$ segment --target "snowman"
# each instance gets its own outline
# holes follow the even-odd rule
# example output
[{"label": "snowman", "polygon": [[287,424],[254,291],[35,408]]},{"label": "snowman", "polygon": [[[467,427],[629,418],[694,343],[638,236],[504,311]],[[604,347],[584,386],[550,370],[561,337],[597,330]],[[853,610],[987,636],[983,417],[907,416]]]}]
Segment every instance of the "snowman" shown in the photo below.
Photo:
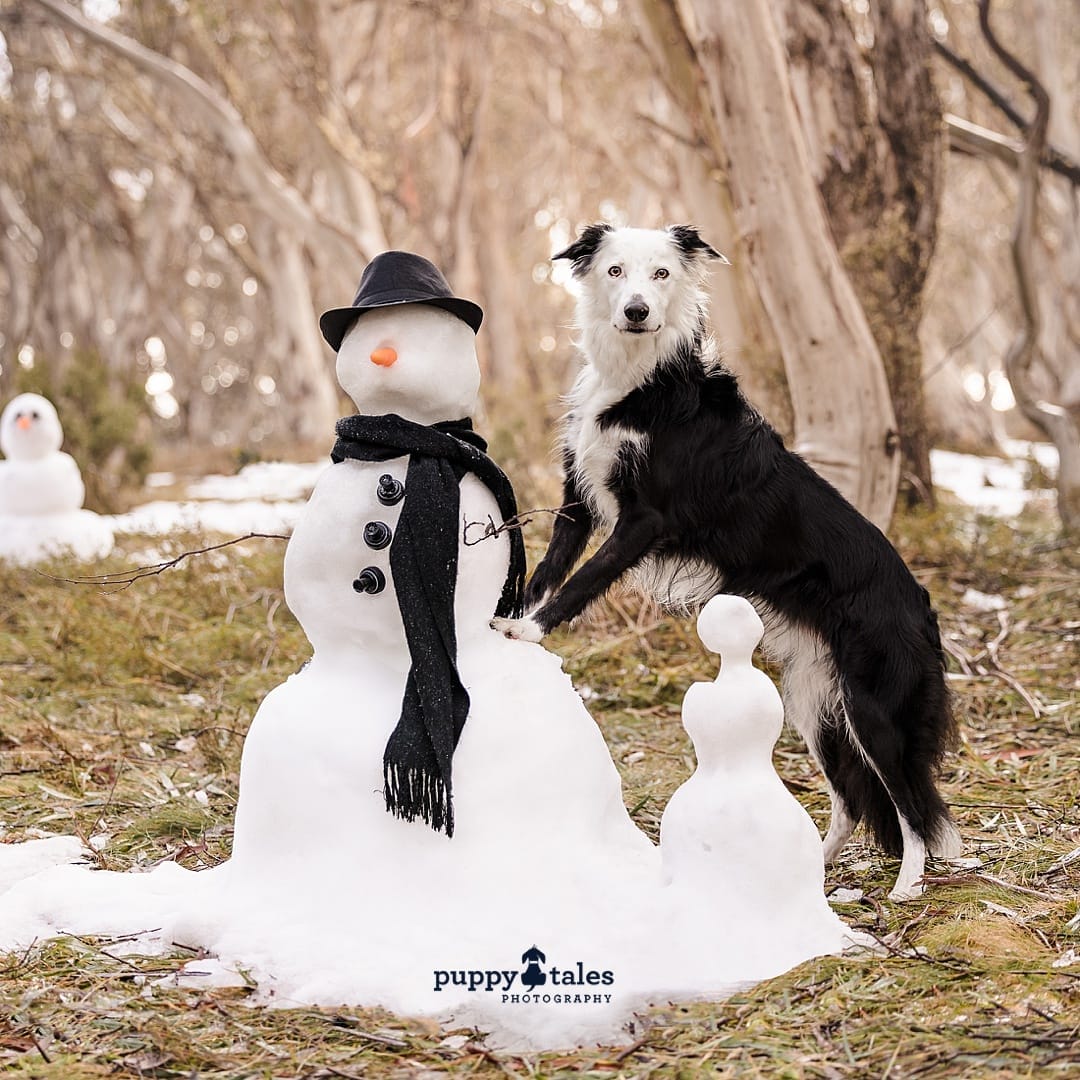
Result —
[{"label": "snowman", "polygon": [[82,560],[104,557],[114,544],[111,526],[98,515],[82,510],[85,489],[78,466],[71,456],[61,451],[63,431],[54,405],[41,395],[27,393],[13,398],[0,416],[0,445],[6,460],[0,462],[0,557],[21,564],[70,552]]},{"label": "snowman", "polygon": [[737,938],[726,943],[722,956],[695,944],[694,955],[686,953],[681,967],[699,983],[708,982],[710,970],[728,968],[754,980],[779,974],[809,956],[841,951],[857,940],[831,909],[824,895],[824,856],[817,827],[774,770],[770,755],[783,727],[783,702],[771,678],[752,664],[752,654],[764,634],[763,624],[750,602],[736,595],[717,595],[704,606],[698,618],[698,633],[705,647],[723,658],[715,681],[694,683],[684,696],[682,719],[697,756],[697,770],[672,796],[661,820],[661,852],[665,877],[687,911],[693,911],[706,896],[711,917],[742,928]]},{"label": "snowman", "polygon": [[[369,263],[352,305],[324,313],[320,327],[337,354],[337,379],[360,411],[339,422],[333,465],[322,474],[288,545],[284,570],[286,599],[314,648],[310,663],[267,696],[254,719],[244,747],[230,873],[241,882],[327,881],[354,906],[359,892],[371,919],[386,925],[410,925],[409,939],[386,964],[504,967],[534,941],[559,939],[587,947],[590,932],[581,908],[638,875],[655,879],[656,849],[628,818],[619,778],[603,738],[555,656],[538,646],[508,640],[489,627],[493,613],[519,610],[524,567],[520,530],[502,527],[516,514],[512,489],[466,418],[475,406],[480,378],[475,341],[481,310],[453,294],[438,269],[417,254],[390,251]],[[426,907],[434,882],[439,893],[440,920],[433,925]],[[385,994],[387,979],[372,975],[372,993]],[[445,987],[432,1005],[452,996]]]}]

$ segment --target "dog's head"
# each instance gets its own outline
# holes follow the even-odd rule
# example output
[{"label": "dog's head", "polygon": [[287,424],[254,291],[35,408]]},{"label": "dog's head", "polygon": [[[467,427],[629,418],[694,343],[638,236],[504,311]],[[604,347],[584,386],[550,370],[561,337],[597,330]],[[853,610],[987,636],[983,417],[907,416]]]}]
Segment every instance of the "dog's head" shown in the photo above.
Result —
[{"label": "dog's head", "polygon": [[703,315],[702,285],[705,267],[711,260],[729,261],[700,237],[696,228],[677,224],[661,230],[615,228],[606,224],[587,225],[577,240],[552,258],[572,260],[573,275],[582,284],[579,311],[583,331],[617,335],[627,349],[635,342],[652,341],[662,356],[680,339],[694,335]]}]

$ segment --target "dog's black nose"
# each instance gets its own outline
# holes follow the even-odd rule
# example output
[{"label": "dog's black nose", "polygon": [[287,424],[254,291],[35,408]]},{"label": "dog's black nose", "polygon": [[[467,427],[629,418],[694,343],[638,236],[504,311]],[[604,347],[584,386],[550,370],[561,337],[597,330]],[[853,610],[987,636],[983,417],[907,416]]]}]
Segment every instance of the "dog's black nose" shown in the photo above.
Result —
[{"label": "dog's black nose", "polygon": [[649,314],[649,307],[643,300],[637,299],[632,299],[624,308],[624,314],[629,321],[633,323],[640,323],[645,321]]}]

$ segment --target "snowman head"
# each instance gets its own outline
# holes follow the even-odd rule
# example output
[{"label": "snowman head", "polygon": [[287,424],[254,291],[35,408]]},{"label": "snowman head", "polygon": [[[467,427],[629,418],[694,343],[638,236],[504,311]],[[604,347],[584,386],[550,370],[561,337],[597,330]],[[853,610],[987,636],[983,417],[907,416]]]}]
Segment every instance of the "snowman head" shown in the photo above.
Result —
[{"label": "snowman head", "polygon": [[763,637],[764,629],[762,622],[753,606],[742,596],[721,594],[711,598],[700,612],[697,623],[698,636],[709,651],[720,654],[725,664],[750,663],[754,649]]},{"label": "snowman head", "polygon": [[372,415],[394,413],[416,423],[429,424],[466,417],[472,413],[481,381],[473,330],[454,315],[429,305],[414,304],[371,311],[358,318],[346,335],[338,354],[336,371],[339,382],[361,413]]},{"label": "snowman head", "polygon": [[337,371],[339,382],[363,414],[395,413],[414,422],[428,424],[465,417],[473,411],[480,379],[474,339],[484,315],[476,303],[454,296],[442,273],[428,260],[411,252],[389,251],[376,256],[366,267],[352,305],[324,312],[319,321],[325,339],[338,352]]},{"label": "snowman head", "polygon": [[0,446],[6,458],[13,461],[26,461],[39,459],[59,450],[63,441],[63,431],[55,408],[47,399],[39,395],[30,393],[17,396],[7,406],[0,417]]}]

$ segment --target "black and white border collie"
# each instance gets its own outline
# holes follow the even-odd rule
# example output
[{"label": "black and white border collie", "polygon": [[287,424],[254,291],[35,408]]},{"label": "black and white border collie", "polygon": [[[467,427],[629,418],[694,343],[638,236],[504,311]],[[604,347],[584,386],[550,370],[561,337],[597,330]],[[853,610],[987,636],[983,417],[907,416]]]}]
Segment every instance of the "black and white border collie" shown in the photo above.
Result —
[{"label": "black and white border collie", "polygon": [[[927,853],[950,859],[960,855],[960,837],[933,779],[955,735],[937,621],[928,597],[884,535],[793,452],[742,395],[734,375],[721,364],[706,328],[703,276],[709,260],[727,261],[687,225],[655,230],[588,226],[576,241],[553,258],[571,260],[580,288],[578,317],[584,365],[572,390],[563,439],[564,503],[548,551],[528,583],[524,618],[492,623],[509,637],[538,641],[555,627],[574,618],[624,575],[667,607],[691,611],[721,591],[751,600],[766,624],[765,653],[782,664],[786,716],[803,737],[828,780],[832,810],[823,852],[831,861],[863,820],[882,849],[902,859],[892,899],[918,896]],[[597,527],[609,534],[595,554],[570,575]]]}]

